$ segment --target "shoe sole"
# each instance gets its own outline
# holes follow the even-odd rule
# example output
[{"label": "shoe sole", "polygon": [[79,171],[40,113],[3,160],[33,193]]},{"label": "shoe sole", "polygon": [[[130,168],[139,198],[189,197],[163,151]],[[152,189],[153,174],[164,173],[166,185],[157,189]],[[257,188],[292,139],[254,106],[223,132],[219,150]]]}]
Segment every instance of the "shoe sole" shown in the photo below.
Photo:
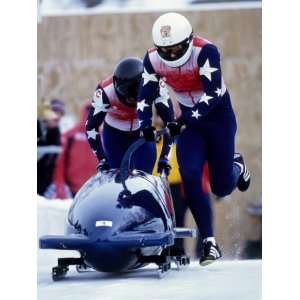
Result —
[{"label": "shoe sole", "polygon": [[206,260],[200,263],[201,266],[206,266],[211,264],[215,262],[217,260]]}]

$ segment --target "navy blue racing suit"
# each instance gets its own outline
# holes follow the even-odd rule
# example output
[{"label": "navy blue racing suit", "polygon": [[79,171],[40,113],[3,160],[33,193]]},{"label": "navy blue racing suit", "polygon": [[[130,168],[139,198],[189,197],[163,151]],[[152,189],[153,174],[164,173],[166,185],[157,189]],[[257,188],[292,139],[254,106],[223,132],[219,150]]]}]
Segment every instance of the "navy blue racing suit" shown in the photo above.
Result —
[{"label": "navy blue racing suit", "polygon": [[199,230],[202,239],[213,236],[213,217],[211,203],[208,195],[204,192],[200,183],[203,175],[204,162],[208,161],[210,183],[212,192],[218,196],[223,197],[230,194],[236,186],[241,169],[233,162],[235,147],[235,137],[237,126],[234,112],[231,105],[230,95],[226,87],[221,73],[220,56],[217,48],[210,42],[198,36],[194,36],[191,56],[185,64],[179,67],[169,67],[159,56],[156,48],[149,49],[144,59],[144,70],[142,87],[138,99],[139,103],[143,103],[144,111],[138,110],[138,117],[141,121],[141,129],[150,126],[152,114],[150,108],[155,98],[155,91],[162,79],[167,86],[173,90],[182,113],[180,119],[187,127],[179,136],[177,142],[177,158],[180,172],[183,182],[187,203],[190,208]]}]

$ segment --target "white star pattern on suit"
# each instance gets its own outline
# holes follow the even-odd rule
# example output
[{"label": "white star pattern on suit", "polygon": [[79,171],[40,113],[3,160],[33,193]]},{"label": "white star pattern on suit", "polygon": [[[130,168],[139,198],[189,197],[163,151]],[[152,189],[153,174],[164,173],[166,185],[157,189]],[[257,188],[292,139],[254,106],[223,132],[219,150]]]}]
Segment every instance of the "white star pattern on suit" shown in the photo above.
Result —
[{"label": "white star pattern on suit", "polygon": [[87,130],[88,139],[91,138],[95,140],[98,133],[94,128],[92,130],[88,131]]},{"label": "white star pattern on suit", "polygon": [[214,68],[210,66],[209,60],[208,58],[202,67],[200,67],[200,69],[199,74],[204,76],[208,78],[209,81],[211,81],[211,73],[212,73],[218,70],[217,68]]},{"label": "white star pattern on suit", "polygon": [[196,118],[198,120],[199,117],[201,117],[201,113],[200,115],[197,109],[194,111],[192,111],[192,117]]},{"label": "white star pattern on suit", "polygon": [[103,100],[102,91],[98,89],[99,90],[95,91],[94,96],[92,102],[92,106],[94,107],[94,111],[93,116],[97,114],[102,111],[107,113],[109,104],[107,104],[103,103]]},{"label": "white star pattern on suit", "polygon": [[161,97],[157,97],[159,98],[156,98],[155,103],[158,104],[156,103],[161,103],[165,105],[167,107],[169,107],[168,98]]},{"label": "white star pattern on suit", "polygon": [[145,99],[139,102],[137,102],[137,110],[139,110],[143,112],[143,111],[145,107],[149,107],[149,105],[145,103]]},{"label": "white star pattern on suit", "polygon": [[155,103],[161,103],[165,105],[167,107],[169,107],[168,98],[169,100],[169,95],[168,91],[166,87],[160,87],[160,96],[155,99]]},{"label": "white star pattern on suit", "polygon": [[218,87],[215,91],[215,92],[219,98],[221,96],[222,90],[219,88]]},{"label": "white star pattern on suit", "polygon": [[201,96],[201,97],[199,101],[199,103],[204,102],[208,105],[209,105],[209,100],[213,99],[214,98],[210,96],[205,93]]},{"label": "white star pattern on suit", "polygon": [[154,81],[152,82],[157,82],[158,80],[155,75],[156,74],[149,74],[145,68],[144,69],[144,74],[143,72],[142,76],[144,80],[143,85],[144,86],[149,82]]}]

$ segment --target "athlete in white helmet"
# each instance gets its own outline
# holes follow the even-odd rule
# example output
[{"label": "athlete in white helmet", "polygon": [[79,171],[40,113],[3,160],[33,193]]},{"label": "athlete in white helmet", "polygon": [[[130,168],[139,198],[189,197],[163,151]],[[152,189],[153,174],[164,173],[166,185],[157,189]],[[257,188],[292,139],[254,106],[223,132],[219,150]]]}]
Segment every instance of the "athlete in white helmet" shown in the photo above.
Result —
[{"label": "athlete in white helmet", "polygon": [[[173,136],[179,135],[177,141],[177,158],[186,196],[187,203],[191,210],[203,241],[203,253],[200,259],[200,265],[206,265],[221,257],[221,252],[214,238],[212,209],[210,200],[200,184],[204,165],[208,161],[210,182],[212,192],[220,198],[230,194],[236,187],[241,191],[247,190],[250,184],[250,174],[240,153],[235,153],[235,135],[237,127],[234,112],[231,105],[230,95],[225,85],[221,72],[220,57],[217,47],[207,40],[193,33],[192,25],[183,15],[176,13],[166,13],[158,18],[153,25],[152,34],[154,47],[148,50],[143,61],[144,67],[143,79],[138,99],[138,116],[144,136],[150,140],[155,135],[150,133],[156,129],[152,125],[152,104],[155,100],[160,80],[164,81],[174,92],[182,112],[181,117],[177,120],[168,123],[167,126]],[[181,133],[182,125],[187,126]]]}]

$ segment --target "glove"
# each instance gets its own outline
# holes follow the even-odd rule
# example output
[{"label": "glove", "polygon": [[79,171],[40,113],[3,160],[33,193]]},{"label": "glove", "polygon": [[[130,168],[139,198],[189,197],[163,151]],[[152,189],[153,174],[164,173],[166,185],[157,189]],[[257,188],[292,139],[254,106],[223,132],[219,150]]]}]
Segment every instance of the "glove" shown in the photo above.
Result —
[{"label": "glove", "polygon": [[169,122],[167,125],[167,127],[170,133],[170,136],[173,137],[178,136],[181,132],[182,127],[184,124],[180,121],[172,121],[174,122]]},{"label": "glove", "polygon": [[97,166],[97,171],[101,172],[104,171],[108,171],[110,168],[109,164],[107,160],[108,159],[103,158],[99,163]]},{"label": "glove", "polygon": [[157,170],[159,174],[162,174],[163,170],[168,177],[172,168],[170,164],[169,163],[167,158],[161,158],[158,162]]},{"label": "glove", "polygon": [[64,183],[58,183],[60,184],[55,183],[51,183],[47,188],[44,194],[42,195],[46,198],[51,199],[62,199],[73,198],[73,196],[69,186]]},{"label": "glove", "polygon": [[155,141],[155,129],[156,131],[155,127],[151,126],[148,127],[144,128],[142,131],[142,138],[143,136],[146,141]]}]

